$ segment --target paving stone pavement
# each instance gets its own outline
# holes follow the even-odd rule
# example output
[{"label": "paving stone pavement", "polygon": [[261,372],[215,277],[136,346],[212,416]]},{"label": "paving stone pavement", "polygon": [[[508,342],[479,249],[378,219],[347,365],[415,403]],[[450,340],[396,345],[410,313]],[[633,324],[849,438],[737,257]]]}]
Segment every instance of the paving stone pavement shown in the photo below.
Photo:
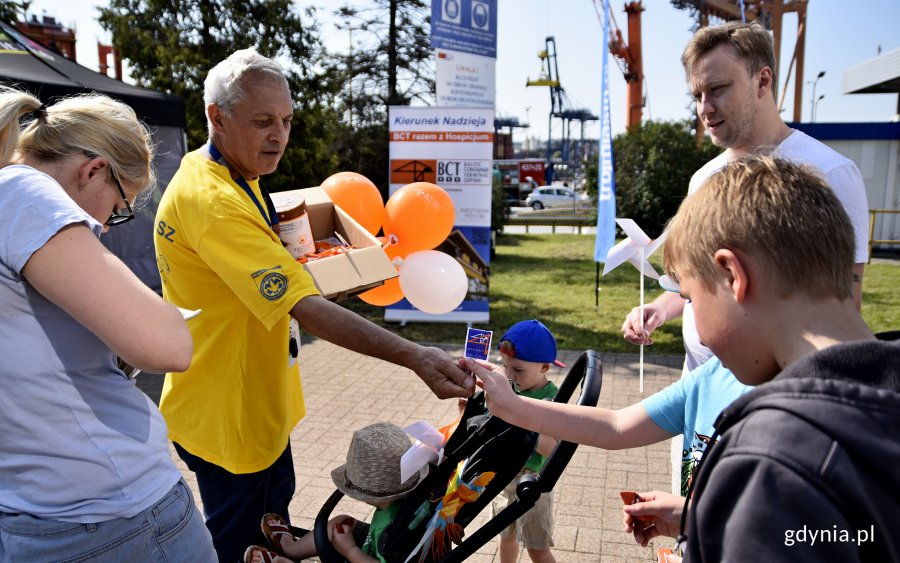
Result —
[{"label": "paving stone pavement", "polygon": [[[307,414],[290,436],[297,478],[297,492],[289,508],[292,524],[311,529],[316,513],[334,489],[329,471],[343,463],[354,430],[376,421],[388,421],[402,426],[420,420],[437,427],[451,422],[458,414],[456,400],[437,400],[412,371],[378,360],[357,354],[320,340],[304,340],[299,354]],[[657,547],[671,547],[673,539],[657,539],[647,548],[638,547],[621,528],[621,490],[669,490],[671,481],[668,441],[648,447],[615,451],[580,446],[554,489],[555,503],[554,555],[560,563],[654,562]],[[675,381],[680,376],[682,356],[649,354],[645,351],[644,394],[639,393],[638,354],[601,354],[603,383],[598,406],[618,409],[634,403]],[[368,505],[344,497],[335,511],[368,520],[372,510]],[[142,373],[137,385],[158,402],[163,377]],[[476,563],[499,562],[496,537],[469,559]],[[172,449],[172,455],[200,503],[194,478]],[[560,351],[560,360],[571,366],[582,351]],[[551,367],[550,378],[559,383],[567,369]],[[483,513],[466,529],[469,534],[488,518]],[[441,346],[455,357],[462,354],[462,347]],[[522,552],[520,561],[529,561],[528,555]]]}]

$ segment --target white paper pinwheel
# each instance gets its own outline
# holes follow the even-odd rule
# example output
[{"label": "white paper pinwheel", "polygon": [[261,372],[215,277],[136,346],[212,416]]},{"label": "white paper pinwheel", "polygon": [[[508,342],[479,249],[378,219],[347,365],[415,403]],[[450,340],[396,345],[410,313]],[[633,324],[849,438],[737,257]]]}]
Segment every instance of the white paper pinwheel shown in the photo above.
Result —
[{"label": "white paper pinwheel", "polygon": [[652,241],[632,219],[622,218],[617,218],[616,222],[625,233],[627,237],[608,251],[603,271],[604,275],[626,261],[631,262],[643,275],[656,279],[661,277],[647,260],[662,244],[666,239],[668,231],[664,232],[658,239]]},{"label": "white paper pinwheel", "polygon": [[[616,222],[625,233],[627,237],[608,251],[603,271],[604,275],[627,261],[632,263],[641,274],[640,279],[640,314],[642,321],[642,331],[643,333],[644,303],[644,275],[658,280],[660,276],[648,261],[649,256],[661,246],[668,235],[668,230],[655,240],[651,240],[644,232],[632,219],[624,218],[617,218]],[[643,378],[644,366],[643,351],[644,347],[641,343],[640,348],[639,370],[640,378],[640,392],[643,393]]]}]

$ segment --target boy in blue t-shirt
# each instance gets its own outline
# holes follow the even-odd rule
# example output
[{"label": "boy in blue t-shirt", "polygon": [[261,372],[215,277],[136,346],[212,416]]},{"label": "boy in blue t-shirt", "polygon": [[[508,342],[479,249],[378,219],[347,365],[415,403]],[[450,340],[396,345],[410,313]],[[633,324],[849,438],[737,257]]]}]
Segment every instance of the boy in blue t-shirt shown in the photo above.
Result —
[{"label": "boy in blue t-shirt", "polygon": [[741,384],[728,369],[724,367],[718,358],[714,357],[668,387],[643,400],[642,405],[653,422],[661,428],[675,435],[681,434],[683,438],[680,490],[681,496],[686,496],[695,470],[713,435],[713,423],[720,412],[736,398],[752,388]]},{"label": "boy in blue t-shirt", "polygon": [[[460,367],[471,370],[482,381],[488,408],[493,414],[512,424],[561,440],[612,450],[641,447],[673,438],[681,434],[688,437],[683,448],[684,460],[681,483],[682,495],[686,492],[693,468],[706,449],[704,437],[711,436],[716,417],[725,407],[752,388],[738,382],[734,375],[716,359],[710,360],[680,380],[643,401],[618,410],[534,400],[516,395],[510,388],[502,368],[489,363],[463,358]],[[650,539],[658,535],[676,536],[685,499],[662,491],[640,492],[645,502],[625,507],[624,523],[640,544],[646,546]],[[630,514],[635,511],[655,515],[652,525],[643,524]]]}]

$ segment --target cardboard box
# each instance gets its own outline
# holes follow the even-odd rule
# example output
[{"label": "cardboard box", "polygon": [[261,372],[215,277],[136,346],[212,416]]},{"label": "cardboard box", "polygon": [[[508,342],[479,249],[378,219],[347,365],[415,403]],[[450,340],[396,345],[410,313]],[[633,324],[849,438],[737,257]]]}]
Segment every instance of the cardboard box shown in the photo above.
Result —
[{"label": "cardboard box", "polygon": [[317,187],[270,194],[277,209],[289,195],[302,195],[306,201],[313,237],[318,240],[334,237],[334,232],[338,233],[355,248],[346,253],[308,262],[303,266],[311,275],[322,296],[333,301],[338,301],[383,284],[385,280],[397,277],[398,272],[384,251],[379,241],[339,207],[334,204],[325,191]]}]

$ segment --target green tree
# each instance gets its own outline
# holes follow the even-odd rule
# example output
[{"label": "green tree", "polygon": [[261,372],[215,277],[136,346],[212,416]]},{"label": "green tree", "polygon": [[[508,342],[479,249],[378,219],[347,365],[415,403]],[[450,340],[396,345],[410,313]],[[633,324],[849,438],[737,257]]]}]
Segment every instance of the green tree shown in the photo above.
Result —
[{"label": "green tree", "polygon": [[296,105],[290,143],[277,173],[266,181],[272,190],[316,185],[336,168],[337,160],[328,150],[331,132],[328,123],[336,119],[330,104],[338,88],[318,74],[316,67],[322,55],[314,9],[307,9],[302,17],[294,9],[291,0],[189,0],[174,2],[167,0],[111,0],[108,8],[101,8],[99,21],[104,28],[112,33],[113,43],[128,62],[132,77],[139,85],[184,97],[189,147],[194,148],[206,142],[207,134],[202,82],[210,68],[236,50],[253,46],[262,54],[277,60],[284,66]]},{"label": "green tree", "polygon": [[0,0],[0,21],[6,22],[10,25],[14,25],[16,21],[20,19],[24,20],[32,2],[31,0],[18,1]]},{"label": "green tree", "polygon": [[434,75],[430,45],[430,3],[423,0],[370,0],[364,4],[345,5],[336,11],[337,28],[348,33],[349,47],[346,53],[330,53],[327,68],[331,80],[341,85],[333,108],[342,116],[333,146],[342,170],[356,171],[368,177],[386,194],[388,183],[388,107],[392,105],[407,105],[414,101],[434,103]]},{"label": "green tree", "polygon": [[[656,237],[664,230],[666,222],[673,216],[686,193],[692,174],[721,151],[706,138],[698,149],[689,121],[647,121],[623,134],[617,135],[613,140],[613,153],[615,174],[616,216],[633,218],[651,237]],[[585,164],[587,190],[593,197],[597,196],[597,176],[598,162],[594,159]]]}]

